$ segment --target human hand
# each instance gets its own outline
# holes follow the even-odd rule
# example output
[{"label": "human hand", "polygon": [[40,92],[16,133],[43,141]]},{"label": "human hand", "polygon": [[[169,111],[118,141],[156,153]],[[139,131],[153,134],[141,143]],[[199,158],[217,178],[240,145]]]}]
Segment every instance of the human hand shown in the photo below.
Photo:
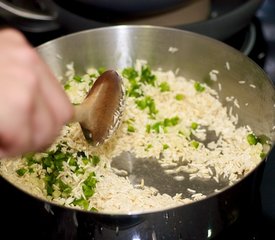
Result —
[{"label": "human hand", "polygon": [[27,41],[21,33],[12,29],[2,29],[0,32],[0,157],[16,156],[31,151],[39,151],[49,146],[59,134],[62,127],[65,123],[71,119],[73,112],[71,104],[61,85],[50,70],[48,66],[44,63],[35,50]]}]

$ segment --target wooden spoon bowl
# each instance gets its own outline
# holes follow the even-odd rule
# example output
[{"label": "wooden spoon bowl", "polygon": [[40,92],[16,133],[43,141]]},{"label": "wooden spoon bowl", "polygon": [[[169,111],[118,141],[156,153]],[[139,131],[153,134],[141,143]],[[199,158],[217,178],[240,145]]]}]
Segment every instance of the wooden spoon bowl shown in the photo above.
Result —
[{"label": "wooden spoon bowl", "polygon": [[119,126],[124,104],[124,89],[122,83],[122,79],[116,71],[112,70],[108,70],[101,74],[95,82],[82,103],[74,106],[74,116],[71,122],[79,122],[81,126],[84,135],[86,139],[91,145],[96,146],[102,144],[111,137],[111,136],[117,128]]}]

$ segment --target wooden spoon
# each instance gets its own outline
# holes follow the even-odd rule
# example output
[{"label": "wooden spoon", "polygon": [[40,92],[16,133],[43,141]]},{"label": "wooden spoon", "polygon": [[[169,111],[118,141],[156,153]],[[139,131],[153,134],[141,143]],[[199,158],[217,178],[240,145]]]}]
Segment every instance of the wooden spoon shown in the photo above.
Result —
[{"label": "wooden spoon", "polygon": [[122,79],[116,71],[112,70],[108,70],[101,74],[95,82],[82,103],[74,106],[74,116],[71,122],[79,122],[81,126],[84,135],[86,139],[91,145],[96,146],[102,144],[111,137],[111,136],[117,128],[119,126],[124,104],[124,89],[122,83]]}]

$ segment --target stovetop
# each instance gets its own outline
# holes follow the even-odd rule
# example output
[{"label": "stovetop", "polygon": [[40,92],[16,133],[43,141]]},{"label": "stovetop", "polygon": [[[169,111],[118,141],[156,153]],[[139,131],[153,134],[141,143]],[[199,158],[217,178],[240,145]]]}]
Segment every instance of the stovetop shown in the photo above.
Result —
[{"label": "stovetop", "polygon": [[[257,13],[251,22],[247,27],[223,42],[230,45],[241,51],[261,66],[275,83],[275,13],[275,1],[271,0],[266,0]],[[261,203],[250,215],[240,219],[234,224],[224,231],[215,240],[230,240],[234,239],[251,240],[262,240],[275,239],[275,189],[274,185],[275,181],[275,150],[274,148],[267,160],[260,191]],[[1,228],[2,236],[10,236],[4,239],[18,239],[19,237],[31,239],[52,239],[52,229],[57,229],[54,222],[46,222],[39,217],[40,213],[32,211],[34,202],[29,202],[28,198],[24,199],[19,199],[16,191],[11,189],[0,183],[1,193],[0,202],[2,206],[6,206],[1,213],[2,223]],[[24,33],[33,46],[37,46],[45,42],[68,33],[59,28],[57,30],[49,32],[36,34],[25,32]]]}]

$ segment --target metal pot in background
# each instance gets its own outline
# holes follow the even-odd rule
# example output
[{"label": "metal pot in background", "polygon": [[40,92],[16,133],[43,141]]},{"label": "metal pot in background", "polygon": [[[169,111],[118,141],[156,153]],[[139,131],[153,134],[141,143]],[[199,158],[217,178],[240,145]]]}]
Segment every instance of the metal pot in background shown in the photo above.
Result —
[{"label": "metal pot in background", "polygon": [[[235,96],[242,107],[233,109],[239,116],[240,124],[249,124],[256,134],[264,134],[271,138],[273,145],[275,140],[274,126],[275,118],[274,106],[275,102],[275,90],[274,85],[261,68],[248,58],[236,50],[216,40],[200,35],[172,28],[141,26],[131,26],[127,25],[93,29],[75,33],[53,40],[38,47],[38,52],[58,77],[66,72],[66,65],[73,61],[75,66],[76,74],[81,74],[89,67],[122,68],[133,64],[136,59],[146,59],[153,69],[161,66],[163,70],[179,70],[186,77],[202,81],[214,67],[219,71],[219,82],[223,85],[220,94],[220,99],[225,105],[227,96]],[[33,202],[34,212],[38,212],[49,223],[47,230],[56,236],[52,239],[149,239],[212,239],[231,226],[243,216],[247,216],[255,214],[254,206],[258,205],[259,198],[259,187],[265,162],[263,160],[251,173],[235,184],[224,188],[221,192],[213,194],[202,200],[167,210],[137,214],[106,214],[76,210],[56,205],[31,196],[8,184],[30,202]],[[174,53],[169,53],[168,49],[172,46],[179,50]],[[239,84],[240,79],[245,80],[247,84]],[[230,63],[230,71],[226,67],[226,62]],[[256,85],[256,89],[249,87],[250,84]],[[218,89],[218,83],[212,87]],[[78,48],[74,47],[77,42]]]},{"label": "metal pot in background", "polygon": [[[17,27],[22,28],[28,31],[32,31],[32,27],[37,32],[47,31],[51,28],[56,30],[57,24],[69,33],[86,29],[123,24],[158,25],[178,28],[179,29],[187,30],[206,35],[221,40],[223,40],[236,33],[243,28],[248,25],[257,10],[260,6],[263,0],[236,0],[232,1],[206,0],[189,1],[177,0],[169,1],[165,0],[159,1],[131,1],[127,6],[125,0],[116,1],[84,0],[65,1],[55,0],[39,0],[35,1],[41,10],[38,15],[45,15],[39,20],[33,15],[33,11],[26,11],[22,8],[31,4],[26,5],[24,0],[14,0],[9,2],[2,0],[0,3],[0,8],[5,14],[6,18]],[[138,4],[140,11],[135,15],[132,8]],[[35,27],[29,25],[33,17]],[[116,10],[120,3],[120,13]],[[144,15],[140,14],[143,9]],[[109,5],[107,9],[107,1]]]},{"label": "metal pot in background", "polygon": [[[64,4],[71,6],[68,8],[75,9],[72,11],[78,11],[79,13],[86,12],[86,8],[93,13],[99,12],[106,15],[107,14],[113,15],[112,19],[121,18],[146,16],[154,14],[158,14],[166,11],[175,9],[179,7],[188,5],[193,1],[187,0],[150,0],[152,1],[144,0],[134,0],[130,1],[126,0],[119,0],[115,1],[109,0],[71,0],[69,3],[68,1]],[[60,4],[65,3],[61,0],[55,0]],[[94,17],[90,16],[94,14],[86,14],[89,19]]]},{"label": "metal pot in background", "polygon": [[15,0],[11,1],[7,1],[3,0],[5,1],[0,1],[0,14],[1,18],[5,20],[7,24],[19,29],[19,30],[32,33],[37,33],[48,32],[56,30],[60,28],[60,24],[56,22],[57,18],[57,13],[53,5],[48,1],[41,0],[33,1]]}]

